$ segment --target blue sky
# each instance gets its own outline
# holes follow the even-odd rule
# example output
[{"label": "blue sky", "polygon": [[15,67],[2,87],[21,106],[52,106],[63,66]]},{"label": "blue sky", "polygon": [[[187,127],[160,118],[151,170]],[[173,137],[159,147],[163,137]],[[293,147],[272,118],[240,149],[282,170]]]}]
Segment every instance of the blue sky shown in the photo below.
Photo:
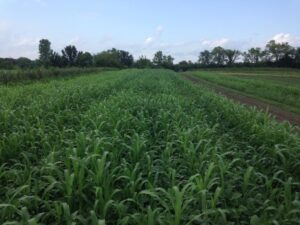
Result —
[{"label": "blue sky", "polygon": [[14,57],[25,56],[31,58],[37,58],[38,39],[47,38],[52,42],[53,49],[58,51],[68,44],[75,44],[79,50],[88,51],[95,53],[113,47],[120,48],[132,52],[135,57],[142,55],[152,58],[153,53],[158,50],[162,50],[166,53],[173,55],[177,61],[184,59],[196,60],[200,51],[220,45],[224,47],[233,48],[244,50],[252,46],[264,46],[268,40],[274,39],[279,42],[287,41],[296,46],[300,46],[300,0],[294,0],[164,0],[21,0],[0,0],[0,57]]}]

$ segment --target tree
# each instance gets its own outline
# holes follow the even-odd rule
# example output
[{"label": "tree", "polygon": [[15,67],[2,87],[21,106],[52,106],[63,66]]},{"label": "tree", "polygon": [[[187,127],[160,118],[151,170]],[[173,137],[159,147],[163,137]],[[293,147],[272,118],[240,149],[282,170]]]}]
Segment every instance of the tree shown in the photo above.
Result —
[{"label": "tree", "polygon": [[206,66],[210,65],[212,62],[212,53],[211,55],[210,51],[206,50],[201,52],[200,53],[198,61],[201,65]]},{"label": "tree", "polygon": [[10,58],[0,58],[0,68],[2,69],[6,69],[11,70],[9,69],[14,69],[15,61],[14,59]]},{"label": "tree", "polygon": [[276,43],[275,40],[271,40],[266,46],[266,50],[270,56],[270,59],[271,61],[280,62],[278,61],[284,58],[291,58],[293,54],[294,50],[287,42],[281,43]]},{"label": "tree", "polygon": [[68,63],[66,59],[58,53],[56,52],[52,52],[50,59],[50,62],[51,66],[58,67],[63,67],[67,66]]},{"label": "tree", "polygon": [[63,57],[67,62],[68,66],[76,66],[78,54],[78,52],[75,46],[69,45],[70,46],[66,46],[62,52]]},{"label": "tree", "polygon": [[94,59],[95,63],[96,66],[103,67],[120,67],[122,66],[119,60],[118,55],[116,49],[112,49],[110,50],[104,51],[95,55]]},{"label": "tree", "polygon": [[297,67],[300,67],[300,47],[298,47],[295,51],[295,58],[294,61],[295,59],[295,63]]},{"label": "tree", "polygon": [[79,52],[78,54],[77,61],[77,65],[81,67],[89,67],[93,65],[93,56],[88,52]]},{"label": "tree", "polygon": [[220,66],[220,65],[224,65],[226,61],[226,54],[225,49],[219,46],[217,47],[216,47],[212,50],[211,55],[212,55],[212,59],[213,63]]},{"label": "tree", "polygon": [[50,57],[52,52],[51,47],[51,42],[49,40],[45,39],[41,39],[39,43],[39,60],[43,66],[48,67],[50,63]]},{"label": "tree", "polygon": [[188,62],[184,60],[185,61],[181,61],[177,64],[176,69],[178,71],[186,71],[192,67],[193,65],[194,64],[190,61],[188,61]]},{"label": "tree", "polygon": [[152,60],[154,65],[157,67],[162,67],[171,69],[173,66],[174,58],[170,55],[164,55],[162,51],[159,51],[155,53],[153,60]]},{"label": "tree", "polygon": [[132,66],[134,62],[134,58],[133,57],[129,52],[122,50],[118,50],[114,48],[113,49],[101,52],[96,55],[95,55],[94,59],[96,66],[113,67],[123,68],[124,67],[130,67]]},{"label": "tree", "polygon": [[244,62],[249,63],[257,64],[261,61],[263,60],[263,56],[264,54],[262,50],[260,49],[262,48],[252,48],[250,49],[242,55],[244,55]]},{"label": "tree", "polygon": [[159,51],[155,53],[154,56],[153,60],[152,60],[154,65],[158,67],[161,67],[163,63],[163,55],[162,51]]},{"label": "tree", "polygon": [[34,62],[29,59],[25,57],[21,57],[16,60],[16,65],[22,69],[31,68],[35,67],[34,66]]},{"label": "tree", "polygon": [[152,67],[152,63],[151,60],[147,59],[145,56],[141,56],[135,63],[135,66],[138,68],[150,68]]},{"label": "tree", "polygon": [[227,63],[227,65],[233,65],[240,55],[241,53],[237,50],[226,49],[224,52],[225,56],[225,60]]},{"label": "tree", "polygon": [[163,59],[162,66],[165,68],[172,69],[173,65],[174,59],[171,55],[163,55]]},{"label": "tree", "polygon": [[118,56],[121,64],[127,67],[131,67],[133,65],[134,59],[132,55],[128,52],[123,50],[117,50]]}]

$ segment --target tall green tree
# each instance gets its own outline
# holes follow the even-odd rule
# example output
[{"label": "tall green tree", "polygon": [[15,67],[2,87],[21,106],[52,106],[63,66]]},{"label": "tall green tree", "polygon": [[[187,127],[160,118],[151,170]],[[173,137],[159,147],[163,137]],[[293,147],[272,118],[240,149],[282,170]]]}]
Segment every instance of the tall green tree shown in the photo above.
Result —
[{"label": "tall green tree", "polygon": [[164,68],[172,69],[174,62],[174,58],[170,55],[163,55],[163,64],[162,64]]},{"label": "tall green tree", "polygon": [[299,47],[295,49],[295,63],[299,68],[300,66],[300,47]]},{"label": "tall green tree", "polygon": [[63,56],[58,53],[53,51],[50,58],[51,66],[58,67],[66,67],[68,64],[67,60]]},{"label": "tall green tree", "polygon": [[212,53],[212,59],[213,63],[220,66],[220,65],[224,65],[226,62],[226,53],[225,49],[219,46],[217,47],[216,47],[212,50],[211,55]]},{"label": "tall green tree", "polygon": [[226,49],[224,53],[225,53],[225,60],[227,63],[227,65],[233,65],[236,61],[240,55],[241,54],[240,51],[236,50]]},{"label": "tall green tree", "polygon": [[51,42],[47,39],[41,39],[39,43],[39,60],[42,65],[46,67],[48,67],[50,64],[50,59],[52,51],[51,48]]},{"label": "tall green tree", "polygon": [[93,65],[93,56],[88,52],[79,52],[78,54],[77,61],[77,65],[81,67],[89,67]]},{"label": "tall green tree", "polygon": [[200,53],[198,61],[201,65],[206,66],[210,65],[212,62],[212,55],[210,51],[206,50],[201,52]]},{"label": "tall green tree", "polygon": [[63,57],[66,61],[69,67],[70,66],[76,66],[77,62],[78,54],[78,52],[75,46],[71,45],[67,46],[62,50],[62,55]]},{"label": "tall green tree", "polygon": [[250,63],[257,64],[261,61],[263,60],[264,53],[261,48],[252,48],[250,49],[246,52],[243,54],[244,58],[244,62],[246,63]]},{"label": "tall green tree", "polygon": [[266,46],[266,50],[270,56],[270,60],[273,61],[277,62],[282,59],[285,58],[292,58],[294,51],[293,47],[290,46],[287,42],[281,43],[276,43],[275,40],[271,40]]},{"label": "tall green tree", "polygon": [[35,65],[35,63],[31,60],[25,57],[21,57],[17,59],[16,60],[16,65],[22,69],[24,69],[33,68]]},{"label": "tall green tree", "polygon": [[121,65],[119,61],[117,53],[113,49],[111,50],[109,50],[101,52],[95,55],[94,58],[95,65],[99,67],[121,67]]},{"label": "tall green tree", "polygon": [[192,61],[188,61],[182,60],[184,61],[180,61],[175,67],[177,71],[187,71],[189,69],[193,68],[195,66]]},{"label": "tall green tree", "polygon": [[142,56],[135,62],[135,66],[138,68],[150,68],[152,67],[152,63],[151,60],[150,60],[144,56]]},{"label": "tall green tree", "polygon": [[118,57],[119,59],[121,64],[127,67],[131,67],[132,66],[134,62],[134,58],[133,57],[129,52],[123,50],[119,50],[117,51]]},{"label": "tall green tree", "polygon": [[9,70],[14,68],[15,64],[15,60],[11,58],[0,58],[0,69],[7,69]]},{"label": "tall green tree", "polygon": [[170,55],[164,55],[162,51],[159,51],[154,54],[154,57],[152,61],[154,66],[159,67],[167,68],[171,69],[173,66],[174,62],[174,58]]},{"label": "tall green tree", "polygon": [[155,53],[154,56],[153,60],[152,61],[155,66],[160,67],[162,66],[163,62],[163,52],[161,51],[159,51]]}]

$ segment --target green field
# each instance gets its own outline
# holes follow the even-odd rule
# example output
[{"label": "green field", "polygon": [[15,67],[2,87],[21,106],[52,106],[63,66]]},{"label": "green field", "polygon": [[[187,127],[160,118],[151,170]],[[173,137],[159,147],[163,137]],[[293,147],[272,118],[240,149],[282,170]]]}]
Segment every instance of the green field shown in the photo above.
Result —
[{"label": "green field", "polygon": [[[79,76],[65,80],[52,80],[45,82],[35,82],[26,85],[0,86],[0,224],[87,224],[92,225],[109,224],[148,225],[161,224],[165,225],[228,224],[300,224],[300,202],[299,197],[300,183],[300,136],[287,124],[280,124],[266,114],[247,108],[205,89],[185,81],[179,74],[168,70],[131,70],[104,72],[87,76]],[[299,106],[298,87],[281,87],[289,97],[291,106]],[[240,85],[243,81],[248,82],[250,80],[229,75],[228,84]],[[216,82],[222,76],[198,73],[200,77]],[[266,88],[264,97],[277,87],[274,81]],[[249,84],[263,84],[260,79],[254,80]],[[227,78],[220,81],[225,84]]]},{"label": "green field", "polygon": [[73,76],[84,75],[82,74],[98,73],[104,71],[108,71],[117,70],[114,68],[108,68],[104,67],[96,68],[80,68],[72,67],[70,68],[52,68],[44,69],[46,68],[25,69],[3,70],[0,69],[0,86],[1,84],[10,85],[16,83],[30,83],[33,81],[40,80],[44,81],[50,79],[56,78],[61,79],[69,78]]},{"label": "green field", "polygon": [[206,70],[191,72],[186,72],[197,77],[213,83],[246,93],[247,94],[256,98],[268,101],[290,111],[300,113],[300,70],[286,69],[249,69],[224,69],[222,70]]}]

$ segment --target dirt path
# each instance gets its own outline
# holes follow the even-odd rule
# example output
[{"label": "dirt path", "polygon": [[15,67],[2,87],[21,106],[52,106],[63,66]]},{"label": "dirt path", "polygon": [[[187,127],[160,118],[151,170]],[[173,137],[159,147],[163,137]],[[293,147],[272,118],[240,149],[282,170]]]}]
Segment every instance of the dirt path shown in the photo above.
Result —
[{"label": "dirt path", "polygon": [[260,100],[244,95],[237,91],[209,82],[197,77],[195,77],[189,74],[183,74],[182,76],[186,79],[191,81],[194,83],[198,84],[202,84],[212,89],[218,93],[223,95],[227,97],[228,98],[232,99],[245,105],[254,106],[265,111],[267,111],[271,114],[275,116],[277,120],[281,122],[284,121],[289,121],[291,124],[296,125],[300,127],[300,115],[299,115],[295,113],[289,112],[281,108]]}]

